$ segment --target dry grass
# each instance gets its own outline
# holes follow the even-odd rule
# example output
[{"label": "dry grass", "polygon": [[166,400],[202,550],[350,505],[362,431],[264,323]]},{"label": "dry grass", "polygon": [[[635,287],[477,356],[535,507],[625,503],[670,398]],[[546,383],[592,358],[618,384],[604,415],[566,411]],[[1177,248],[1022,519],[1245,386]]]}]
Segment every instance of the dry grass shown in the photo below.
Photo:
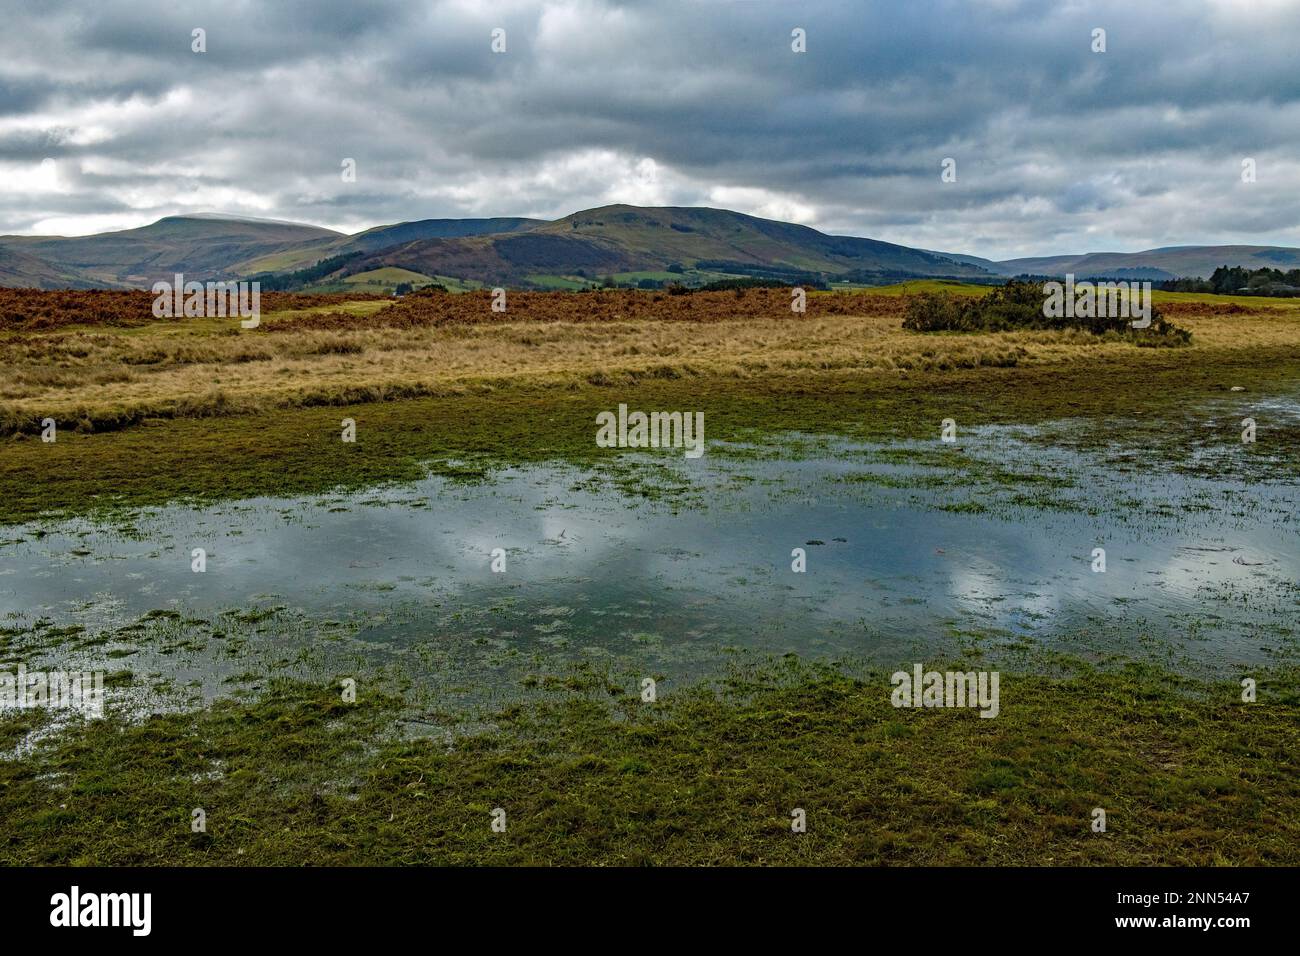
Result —
[{"label": "dry grass", "polygon": [[[437,320],[439,302],[394,308],[383,300],[267,314],[260,329],[245,332],[229,319],[156,322],[140,328],[70,327],[46,331],[10,331],[0,339],[0,429],[31,431],[44,416],[62,421],[135,421],[147,416],[194,416],[419,395],[438,395],[507,384],[577,385],[633,378],[675,378],[696,375],[813,377],[822,372],[864,371],[885,374],[1116,360],[1159,362],[1119,337],[1097,337],[1077,330],[924,335],[901,330],[906,297],[862,295],[811,296],[807,316],[790,314],[786,292],[739,297],[723,292],[708,297],[610,293],[608,303],[594,295],[555,293],[512,294],[509,314],[491,313],[488,297],[440,297],[452,321]],[[1182,303],[1165,308],[1194,333],[1193,346],[1173,361],[1193,362],[1210,352],[1300,348],[1300,308],[1262,308]]]},{"label": "dry grass", "polygon": [[[44,290],[0,287],[0,330],[45,331],[73,326],[100,326],[130,328],[149,325],[157,322],[153,314],[154,294],[139,290]],[[268,311],[341,306],[350,300],[362,299],[389,302],[390,298],[366,294],[315,294],[268,292],[261,296],[261,306]],[[184,319],[167,319],[168,323]]]}]

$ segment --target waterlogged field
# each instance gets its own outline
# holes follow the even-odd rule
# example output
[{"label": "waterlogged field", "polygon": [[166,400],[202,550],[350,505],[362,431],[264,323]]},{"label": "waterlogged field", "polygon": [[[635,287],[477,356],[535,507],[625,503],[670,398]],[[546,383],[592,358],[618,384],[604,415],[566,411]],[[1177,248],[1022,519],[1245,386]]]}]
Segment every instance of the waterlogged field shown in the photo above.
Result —
[{"label": "waterlogged field", "polygon": [[[486,292],[402,300],[283,296],[255,331],[217,320],[154,321],[145,300],[17,301],[0,320],[0,662],[6,670],[104,672],[105,719],[45,707],[0,711],[0,858],[10,862],[145,863],[1297,863],[1300,854],[1300,524],[1300,309],[1186,296],[1158,306],[1194,337],[1182,348],[1142,348],[1119,337],[1055,331],[923,335],[903,331],[908,289],[812,295],[798,317],[781,289],[679,296],[647,293],[511,294],[507,313],[492,313]],[[704,413],[706,453],[598,446],[596,415],[619,408]],[[996,718],[971,707],[898,707],[894,673],[916,668],[999,675]]]}]

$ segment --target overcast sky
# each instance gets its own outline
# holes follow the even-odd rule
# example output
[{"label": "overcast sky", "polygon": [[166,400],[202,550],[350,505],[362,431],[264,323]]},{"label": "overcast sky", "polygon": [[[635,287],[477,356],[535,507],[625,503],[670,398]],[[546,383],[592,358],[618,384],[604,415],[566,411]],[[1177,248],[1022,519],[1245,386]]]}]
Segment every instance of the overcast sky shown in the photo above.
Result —
[{"label": "overcast sky", "polygon": [[[1060,0],[845,0],[841,2],[511,2],[342,0],[187,3],[182,0],[0,0],[0,233],[71,235],[138,226],[175,213],[217,212],[310,222],[349,232],[384,223],[432,217],[555,216],[606,203],[719,206],[841,233],[993,258],[1204,243],[1300,244],[1300,0],[1207,0],[1091,2]],[[956,182],[941,182],[943,159],[956,160]],[[192,52],[194,28],[206,29],[206,53]],[[806,53],[791,50],[794,28],[806,30]],[[505,29],[505,53],[492,52],[493,28]],[[1105,29],[1106,53],[1092,52],[1095,28]],[[341,163],[356,161],[356,182],[343,182]],[[1256,182],[1241,181],[1246,158],[1255,160]]]}]

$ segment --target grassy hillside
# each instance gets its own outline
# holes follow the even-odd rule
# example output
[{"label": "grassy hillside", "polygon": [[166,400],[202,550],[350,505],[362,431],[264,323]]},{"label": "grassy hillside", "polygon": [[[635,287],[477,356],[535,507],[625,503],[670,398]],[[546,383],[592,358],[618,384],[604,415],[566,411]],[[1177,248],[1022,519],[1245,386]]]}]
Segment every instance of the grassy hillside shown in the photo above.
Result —
[{"label": "grassy hillside", "polygon": [[146,286],[179,272],[198,280],[297,272],[343,256],[333,273],[291,277],[292,287],[335,288],[352,275],[390,269],[446,278],[468,287],[503,285],[516,288],[579,288],[611,278],[631,283],[648,278],[697,285],[717,277],[753,277],[805,284],[811,279],[843,286],[877,286],[909,278],[985,278],[1026,273],[1153,280],[1211,274],[1217,266],[1292,268],[1300,265],[1300,249],[1264,246],[1192,246],[1159,248],[1137,253],[1099,253],[992,261],[969,255],[933,252],[865,238],[829,235],[808,227],[713,208],[611,205],[578,212],[551,222],[519,217],[419,220],[377,227],[350,236],[304,224],[198,215],[169,217],[139,229],[82,237],[0,237],[0,285],[51,288]]},{"label": "grassy hillside", "polygon": [[339,251],[344,253],[356,250],[371,251],[420,240],[434,238],[462,238],[482,235],[501,234],[525,231],[545,224],[545,220],[510,217],[492,218],[446,219],[430,219],[377,227],[350,237],[340,245]]},{"label": "grassy hillside", "polygon": [[0,244],[0,286],[16,288],[60,289],[71,288],[76,289],[91,288],[102,285],[73,268],[57,266],[24,251]]},{"label": "grassy hillside", "polygon": [[949,293],[957,295],[984,295],[991,291],[994,286],[961,282],[956,280],[918,279],[887,285],[874,287],[870,290],[874,294],[893,296],[903,296],[924,293]]},{"label": "grassy hillside", "polygon": [[1227,245],[1223,246],[1189,246],[1165,247],[1133,253],[1099,253],[1006,260],[996,264],[999,270],[1008,275],[1024,274],[1062,275],[1068,272],[1082,278],[1093,276],[1128,277],[1156,280],[1195,276],[1208,277],[1220,266],[1239,266],[1252,269],[1267,268],[1291,269],[1300,266],[1300,249],[1268,246]]},{"label": "grassy hillside", "polygon": [[[353,274],[311,285],[301,290],[307,293],[365,293],[383,295],[392,295],[400,284],[408,284],[414,288],[440,283],[438,278],[394,267],[386,267]],[[448,291],[461,291],[460,288],[453,289],[447,285]]]},{"label": "grassy hillside", "polygon": [[762,219],[725,210],[702,208],[649,208],[615,205],[580,212],[517,234],[455,239],[431,238],[381,250],[357,266],[366,269],[393,266],[429,274],[445,274],[510,285],[540,284],[530,277],[544,277],[543,286],[576,285],[602,275],[660,275],[671,266],[723,274],[799,279],[808,275],[925,276],[986,276],[979,267],[915,249],[867,239],[826,235],[808,227]]},{"label": "grassy hillside", "polygon": [[430,277],[407,270],[392,268],[387,268],[351,275],[341,281],[348,285],[365,284],[429,283],[434,280]]},{"label": "grassy hillside", "polygon": [[668,263],[696,264],[702,260],[719,260],[818,272],[838,273],[855,269],[905,270],[926,275],[980,275],[979,269],[936,254],[869,239],[831,236],[805,226],[754,217],[726,210],[697,207],[642,208],[624,205],[614,205],[576,213],[537,230],[538,235],[545,233],[587,238],[617,246],[630,255]]},{"label": "grassy hillside", "polygon": [[248,276],[271,272],[287,272],[311,266],[320,260],[337,254],[336,250],[346,237],[328,237],[328,238],[309,240],[269,254],[256,256],[250,259],[232,264],[230,271],[237,276]]},{"label": "grassy hillside", "polygon": [[339,233],[313,226],[271,221],[194,216],[165,218],[143,228],[83,237],[4,237],[0,242],[17,252],[37,258],[57,271],[68,272],[100,284],[145,287],[158,280],[170,280],[178,271],[195,280],[228,276],[232,262],[270,255],[301,244],[339,237]]},{"label": "grassy hillside", "polygon": [[541,220],[512,217],[498,218],[428,219],[375,227],[353,235],[335,237],[325,240],[312,240],[279,252],[236,264],[233,269],[238,275],[253,275],[266,272],[284,272],[307,267],[323,259],[355,252],[371,252],[392,248],[423,239],[438,238],[462,238],[482,235],[523,231],[545,223]]}]

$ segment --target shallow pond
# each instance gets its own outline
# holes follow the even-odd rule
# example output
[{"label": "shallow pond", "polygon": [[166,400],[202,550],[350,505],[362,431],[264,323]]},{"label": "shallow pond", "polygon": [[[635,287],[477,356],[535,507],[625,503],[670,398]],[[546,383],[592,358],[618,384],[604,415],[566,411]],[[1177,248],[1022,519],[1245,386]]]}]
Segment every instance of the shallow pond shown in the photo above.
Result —
[{"label": "shallow pond", "polygon": [[[1300,613],[1300,559],[1292,486],[1222,482],[1171,474],[1123,474],[1032,440],[1029,430],[984,429],[958,445],[864,446],[801,436],[779,449],[712,446],[704,459],[645,458],[667,468],[680,494],[628,493],[569,466],[507,470],[472,486],[439,478],[359,494],[150,509],[113,522],[41,522],[0,531],[0,626],[10,638],[5,657],[67,668],[105,663],[163,677],[210,696],[259,663],[307,676],[374,669],[441,702],[498,698],[530,674],[585,660],[677,682],[716,669],[731,648],[868,661],[890,667],[965,653],[1003,661],[1054,650],[1097,660],[1114,655],[1152,659],[1177,669],[1225,673],[1293,656]],[[206,571],[191,570],[194,548],[206,550]],[[493,572],[493,549],[503,549],[505,571]],[[793,571],[794,549],[803,549],[806,572]],[[1095,548],[1105,548],[1105,572],[1095,570]]]}]

